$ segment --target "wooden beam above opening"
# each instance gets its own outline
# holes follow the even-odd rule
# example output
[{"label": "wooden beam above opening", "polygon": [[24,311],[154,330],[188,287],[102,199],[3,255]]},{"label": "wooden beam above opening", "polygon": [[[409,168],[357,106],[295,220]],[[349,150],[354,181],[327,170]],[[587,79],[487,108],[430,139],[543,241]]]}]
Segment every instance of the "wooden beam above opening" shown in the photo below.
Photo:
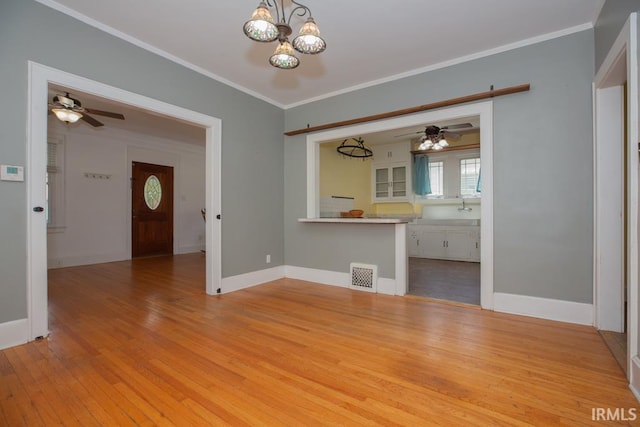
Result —
[{"label": "wooden beam above opening", "polygon": [[451,99],[399,110],[342,121],[336,122],[284,132],[285,136],[292,136],[345,126],[384,119],[404,115],[455,105],[470,102],[516,93],[530,91],[530,83],[520,85],[499,89],[493,89],[493,85],[489,91],[488,91]]}]

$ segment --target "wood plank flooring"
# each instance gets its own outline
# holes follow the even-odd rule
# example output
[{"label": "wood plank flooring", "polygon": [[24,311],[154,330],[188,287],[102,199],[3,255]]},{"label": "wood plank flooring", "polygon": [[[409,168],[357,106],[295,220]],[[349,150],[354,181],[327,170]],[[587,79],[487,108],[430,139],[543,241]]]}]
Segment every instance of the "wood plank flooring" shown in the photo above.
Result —
[{"label": "wood plank flooring", "polygon": [[599,331],[602,338],[623,371],[626,373],[627,369],[626,363],[627,361],[627,333],[618,333],[610,331]]},{"label": "wood plank flooring", "polygon": [[418,426],[555,425],[599,425],[592,418],[592,408],[638,408],[638,403],[629,390],[623,373],[593,328],[423,301],[419,299],[379,295],[288,279],[284,279],[225,295],[207,296],[204,292],[204,255],[194,254],[53,270],[49,272],[50,335],[48,339],[0,351],[0,426],[123,426],[127,425],[162,426],[237,425],[241,426],[386,425]]}]

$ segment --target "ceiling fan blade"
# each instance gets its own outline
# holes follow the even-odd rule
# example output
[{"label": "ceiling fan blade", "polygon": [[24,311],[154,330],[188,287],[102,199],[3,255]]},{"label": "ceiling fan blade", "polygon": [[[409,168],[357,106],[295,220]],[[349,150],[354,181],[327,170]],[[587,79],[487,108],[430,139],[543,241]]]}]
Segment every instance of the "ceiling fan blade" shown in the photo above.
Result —
[{"label": "ceiling fan blade", "polygon": [[478,127],[470,127],[472,128],[466,128],[458,129],[454,132],[456,133],[461,134],[467,134],[477,132],[479,132],[480,128]]},{"label": "ceiling fan blade", "polygon": [[124,120],[125,118],[123,114],[111,112],[100,110],[85,108],[85,112],[86,111],[92,114],[100,115],[116,119]]},{"label": "ceiling fan blade", "polygon": [[416,132],[412,132],[404,134],[398,135],[393,136],[395,137],[401,137],[410,135],[421,134],[425,132],[423,131],[418,131]]},{"label": "ceiling fan blade", "polygon": [[441,129],[456,129],[471,128],[474,126],[470,123],[462,123],[460,124],[455,124],[441,127],[443,128]]},{"label": "ceiling fan blade", "polygon": [[444,135],[447,139],[458,140],[462,135],[458,132],[453,132],[443,131]]},{"label": "ceiling fan blade", "polygon": [[83,120],[91,125],[95,127],[100,127],[105,125],[94,118],[85,113],[85,114],[82,115],[81,120]]}]

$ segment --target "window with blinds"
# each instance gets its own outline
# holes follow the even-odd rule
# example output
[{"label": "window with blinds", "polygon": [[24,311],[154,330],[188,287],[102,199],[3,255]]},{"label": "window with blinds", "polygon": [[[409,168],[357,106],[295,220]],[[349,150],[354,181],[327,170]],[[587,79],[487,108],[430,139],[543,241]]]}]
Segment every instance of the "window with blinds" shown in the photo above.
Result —
[{"label": "window with blinds", "polygon": [[428,195],[428,197],[437,198],[443,197],[444,193],[444,161],[431,161],[429,164],[429,175],[431,190],[431,194]]},{"label": "window with blinds", "polygon": [[479,197],[481,192],[478,192],[478,180],[480,176],[480,157],[474,158],[460,159],[460,195],[464,197]]}]

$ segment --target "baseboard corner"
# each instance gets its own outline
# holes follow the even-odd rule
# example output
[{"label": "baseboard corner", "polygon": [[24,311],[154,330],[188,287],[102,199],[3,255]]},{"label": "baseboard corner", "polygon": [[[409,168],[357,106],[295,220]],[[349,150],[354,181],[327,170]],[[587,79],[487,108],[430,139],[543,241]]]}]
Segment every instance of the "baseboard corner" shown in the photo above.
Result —
[{"label": "baseboard corner", "polygon": [[29,341],[29,324],[27,318],[1,323],[0,324],[0,350],[24,344]]}]

